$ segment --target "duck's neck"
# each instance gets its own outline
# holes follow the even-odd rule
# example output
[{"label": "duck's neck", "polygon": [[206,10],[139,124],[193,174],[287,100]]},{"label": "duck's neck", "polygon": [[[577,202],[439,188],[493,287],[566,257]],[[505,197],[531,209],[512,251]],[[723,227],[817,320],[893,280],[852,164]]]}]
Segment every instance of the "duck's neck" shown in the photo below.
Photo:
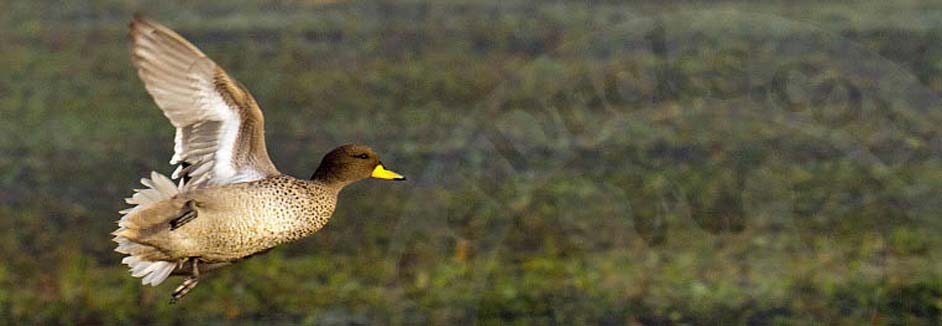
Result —
[{"label": "duck's neck", "polygon": [[335,192],[335,193],[339,193],[343,188],[352,182],[341,180],[334,175],[327,173],[318,173],[321,171],[319,170],[311,177],[310,181],[321,185]]},{"label": "duck's neck", "polygon": [[319,168],[312,176],[310,180],[314,182],[319,183],[326,186],[331,188],[335,188],[338,192],[344,187],[350,183],[349,181],[345,181],[340,178],[336,173],[331,172],[326,169]]}]

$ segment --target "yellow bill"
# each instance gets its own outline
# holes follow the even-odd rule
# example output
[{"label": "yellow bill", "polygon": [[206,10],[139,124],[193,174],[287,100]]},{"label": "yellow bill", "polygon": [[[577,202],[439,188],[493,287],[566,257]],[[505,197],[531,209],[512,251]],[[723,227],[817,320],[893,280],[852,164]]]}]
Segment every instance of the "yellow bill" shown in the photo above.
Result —
[{"label": "yellow bill", "polygon": [[371,177],[374,178],[388,180],[405,180],[405,177],[394,172],[389,170],[385,169],[383,165],[379,163],[374,169],[371,174]]}]

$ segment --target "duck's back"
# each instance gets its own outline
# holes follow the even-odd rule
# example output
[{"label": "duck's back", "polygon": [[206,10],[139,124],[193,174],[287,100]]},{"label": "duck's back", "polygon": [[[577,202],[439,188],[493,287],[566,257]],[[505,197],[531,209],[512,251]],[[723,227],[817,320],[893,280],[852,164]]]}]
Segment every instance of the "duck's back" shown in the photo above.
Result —
[{"label": "duck's back", "polygon": [[[298,239],[317,231],[325,225],[332,214],[336,205],[337,191],[324,185],[287,176],[279,175],[256,181],[201,189],[179,194],[162,207],[155,205],[155,211],[144,210],[139,213],[143,219],[164,220],[142,233],[135,241],[152,246],[167,255],[166,260],[179,259],[187,257],[199,257],[206,262],[233,261],[269,249],[279,244]],[[195,212],[194,217],[182,224],[174,223],[191,211]]]}]

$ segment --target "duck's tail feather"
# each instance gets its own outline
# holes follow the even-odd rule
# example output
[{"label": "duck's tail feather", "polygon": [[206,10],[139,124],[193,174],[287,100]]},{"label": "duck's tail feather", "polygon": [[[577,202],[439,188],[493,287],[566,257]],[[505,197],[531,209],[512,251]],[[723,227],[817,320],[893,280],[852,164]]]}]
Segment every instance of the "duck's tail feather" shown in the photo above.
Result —
[{"label": "duck's tail feather", "polygon": [[140,277],[144,285],[156,286],[163,282],[178,266],[177,262],[147,259],[158,254],[158,250],[151,246],[137,242],[127,236],[141,227],[128,218],[137,212],[153,204],[172,198],[180,192],[179,187],[172,182],[169,178],[156,172],[152,172],[150,179],[142,178],[140,182],[148,188],[142,189],[136,189],[134,194],[126,199],[127,203],[135,206],[118,212],[124,216],[118,221],[119,228],[111,234],[115,235],[113,241],[117,243],[116,252],[129,255],[122,259],[122,263],[128,265],[133,277]]}]

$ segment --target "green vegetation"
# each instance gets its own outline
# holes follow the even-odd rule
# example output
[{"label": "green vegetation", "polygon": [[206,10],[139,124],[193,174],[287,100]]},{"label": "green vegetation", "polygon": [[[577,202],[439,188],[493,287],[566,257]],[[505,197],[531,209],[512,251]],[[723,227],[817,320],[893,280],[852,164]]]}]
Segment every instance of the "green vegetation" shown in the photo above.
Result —
[{"label": "green vegetation", "polygon": [[[702,5],[656,2],[531,4],[524,1],[383,2],[249,1],[213,5],[194,2],[138,6],[132,1],[100,0],[86,2],[0,1],[0,203],[0,324],[293,323],[336,325],[587,324],[937,324],[942,322],[942,221],[938,204],[942,189],[939,95],[942,87],[942,5],[927,1],[836,3],[759,1],[746,4],[716,0]],[[322,233],[212,274],[178,306],[165,303],[177,280],[146,289],[122,267],[109,235],[127,194],[148,171],[171,172],[172,131],[132,71],[126,54],[126,21],[138,9],[182,32],[250,89],[265,110],[269,151],[283,173],[308,177],[326,150],[350,141],[373,145],[389,167],[409,176],[409,183],[357,185],[344,192],[335,218]]]}]

